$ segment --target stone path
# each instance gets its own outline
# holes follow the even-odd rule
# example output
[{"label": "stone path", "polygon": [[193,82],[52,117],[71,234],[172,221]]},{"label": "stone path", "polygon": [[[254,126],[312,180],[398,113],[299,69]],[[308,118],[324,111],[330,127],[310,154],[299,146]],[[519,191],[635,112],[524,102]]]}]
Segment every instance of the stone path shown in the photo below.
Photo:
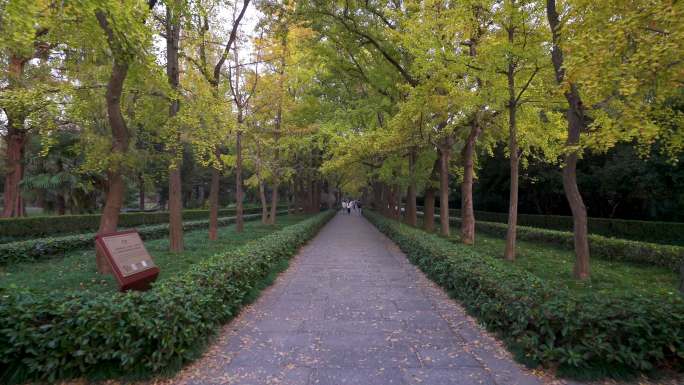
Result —
[{"label": "stone path", "polygon": [[466,315],[461,307],[451,300],[410,263],[397,247],[363,218],[357,215],[339,214],[294,259],[292,265],[261,298],[224,329],[218,340],[201,359],[191,365],[169,382],[177,384],[322,384],[396,385],[411,384],[494,384],[498,385],[537,384],[542,382],[513,362],[500,344],[488,336]]}]

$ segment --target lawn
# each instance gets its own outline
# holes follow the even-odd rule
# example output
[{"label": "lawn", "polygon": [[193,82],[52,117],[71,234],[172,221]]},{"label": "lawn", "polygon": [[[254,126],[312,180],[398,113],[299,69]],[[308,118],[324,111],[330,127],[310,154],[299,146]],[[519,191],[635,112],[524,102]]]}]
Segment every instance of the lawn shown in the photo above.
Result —
[{"label": "lawn", "polygon": [[[0,267],[0,291],[11,287],[24,288],[37,292],[73,290],[85,290],[105,292],[117,290],[117,283],[112,275],[102,276],[96,273],[94,257],[94,249],[72,251],[61,258],[48,259],[36,262],[29,262]],[[285,215],[278,218],[276,225],[263,225],[259,220],[245,222],[245,230],[240,235],[234,231],[234,225],[220,227],[219,232],[219,239],[212,242],[208,240],[207,228],[185,233],[185,250],[182,254],[168,253],[168,239],[158,239],[145,242],[146,247],[161,271],[158,280],[164,280],[186,270],[193,264],[222,251],[240,246],[265,236],[282,228],[297,223],[308,216],[302,215]]]},{"label": "lawn", "polygon": [[[621,262],[614,262],[593,258],[591,262],[591,278],[586,281],[576,281],[572,276],[574,261],[574,252],[554,247],[550,245],[523,241],[517,241],[517,259],[513,264],[518,267],[524,269],[541,278],[563,286],[578,294],[592,292],[596,294],[628,292],[633,294],[674,296],[679,295],[677,291],[678,278],[675,273],[665,268],[637,265]],[[506,240],[478,232],[474,250],[484,256],[499,258],[503,255]],[[458,236],[452,236],[451,241],[459,242]]]},{"label": "lawn", "polygon": [[[596,258],[591,258],[591,278],[585,281],[575,280],[572,275],[575,256],[574,252],[551,245],[525,241],[517,241],[517,258],[513,265],[529,272],[545,280],[552,281],[557,285],[570,289],[572,293],[617,294],[626,293],[646,295],[678,296],[678,277],[676,273],[665,268],[655,267],[603,260]],[[486,258],[495,258],[502,259],[505,243],[504,239],[477,231],[474,250]],[[459,227],[453,227],[451,241],[460,244]],[[440,225],[436,223],[436,233]]]}]

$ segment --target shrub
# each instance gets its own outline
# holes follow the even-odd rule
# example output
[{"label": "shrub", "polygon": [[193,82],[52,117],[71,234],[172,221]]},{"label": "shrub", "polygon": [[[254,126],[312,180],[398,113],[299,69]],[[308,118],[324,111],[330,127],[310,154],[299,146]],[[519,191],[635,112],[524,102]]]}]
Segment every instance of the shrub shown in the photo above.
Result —
[{"label": "shrub", "polygon": [[[92,232],[98,230],[101,214],[87,214],[85,215],[42,216],[19,218],[0,218],[0,242],[9,242],[22,239],[43,237],[61,234]],[[154,212],[121,213],[119,219],[119,227],[126,228],[167,223],[169,219],[169,213],[165,211]],[[187,221],[202,220],[208,218],[209,210],[183,210],[183,219]],[[235,216],[235,209],[219,209],[219,217]],[[245,208],[244,214],[251,214],[260,212],[262,208]]]},{"label": "shrub", "polygon": [[[632,263],[653,266],[658,266],[670,269],[677,272],[684,261],[684,247],[671,245],[665,245],[606,237],[590,233],[589,238],[590,252],[593,257],[607,260]],[[517,226],[517,239],[522,240],[556,245],[574,251],[574,240],[572,232],[552,230],[523,226]],[[506,237],[507,224],[481,221],[477,220],[476,229],[481,232],[501,237]],[[451,218],[450,222],[460,225],[460,218]]]},{"label": "shrub", "polygon": [[575,294],[555,286],[501,259],[481,257],[468,246],[454,244],[445,239],[382,217],[377,214],[365,212],[366,216],[384,233],[394,240],[414,263],[458,300],[489,329],[500,334],[513,350],[524,354],[519,357],[528,363],[540,363],[548,366],[559,365],[561,369],[619,368],[630,371],[645,371],[661,367],[684,368],[684,301],[677,297],[645,297],[630,293],[610,295]]},{"label": "shrub", "polygon": [[117,368],[122,372],[145,371],[157,372],[194,358],[198,346],[206,342],[219,326],[237,313],[249,292],[255,289],[274,267],[290,258],[302,244],[312,237],[333,216],[334,212],[325,212],[234,250],[229,250],[192,266],[188,272],[155,284],[150,291],[102,294],[90,292],[55,293],[51,295],[36,295],[26,291],[9,291],[1,294],[0,316],[0,382],[10,381],[20,373],[27,373],[30,377],[50,380],[87,374],[93,370],[105,367]]},{"label": "shrub", "polygon": [[[0,265],[26,261],[30,261],[82,248],[94,247],[94,238],[96,233],[86,233],[82,234],[70,235],[12,242],[10,243],[0,244]],[[156,225],[150,225],[136,228],[143,239],[154,239],[164,237],[168,235],[169,224],[160,224]],[[183,226],[184,230],[191,230],[209,227],[209,220],[197,220],[195,221],[184,221]],[[218,219],[219,225],[226,225],[234,223],[235,217],[224,217]],[[245,219],[252,219],[259,218],[261,214],[249,214],[244,216]]]},{"label": "shrub", "polygon": [[[679,245],[684,245],[684,223],[670,222],[630,220],[592,217],[588,219],[588,229],[590,234],[602,235],[606,237],[611,237],[656,243]],[[518,214],[518,225],[563,231],[573,231],[573,221],[571,216],[549,215]],[[481,211],[475,211],[475,219],[487,222],[508,223],[508,214],[504,213]],[[460,209],[454,209],[449,211],[452,216],[460,217]]]}]

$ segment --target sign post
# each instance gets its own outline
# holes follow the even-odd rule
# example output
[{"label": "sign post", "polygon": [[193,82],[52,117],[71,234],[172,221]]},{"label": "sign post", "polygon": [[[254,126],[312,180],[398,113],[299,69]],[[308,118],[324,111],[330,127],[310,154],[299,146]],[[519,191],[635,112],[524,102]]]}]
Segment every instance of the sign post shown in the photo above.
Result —
[{"label": "sign post", "polygon": [[120,291],[132,290],[145,290],[149,289],[150,285],[157,277],[160,271],[145,248],[142,240],[136,230],[129,230],[125,231],[96,235],[95,239],[98,250],[103,253],[106,257],[118,282]]}]

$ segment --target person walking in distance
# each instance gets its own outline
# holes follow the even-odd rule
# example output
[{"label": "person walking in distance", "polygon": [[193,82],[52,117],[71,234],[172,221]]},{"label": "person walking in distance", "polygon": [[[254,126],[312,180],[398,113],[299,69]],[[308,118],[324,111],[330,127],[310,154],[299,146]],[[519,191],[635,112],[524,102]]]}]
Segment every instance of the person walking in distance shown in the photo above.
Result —
[{"label": "person walking in distance", "polygon": [[342,210],[343,212],[346,211],[347,207],[347,202],[348,201],[344,200],[342,202]]},{"label": "person walking in distance", "polygon": [[347,203],[347,214],[350,215],[351,215],[351,211],[353,204],[353,203],[354,202],[350,201],[348,202]]}]

